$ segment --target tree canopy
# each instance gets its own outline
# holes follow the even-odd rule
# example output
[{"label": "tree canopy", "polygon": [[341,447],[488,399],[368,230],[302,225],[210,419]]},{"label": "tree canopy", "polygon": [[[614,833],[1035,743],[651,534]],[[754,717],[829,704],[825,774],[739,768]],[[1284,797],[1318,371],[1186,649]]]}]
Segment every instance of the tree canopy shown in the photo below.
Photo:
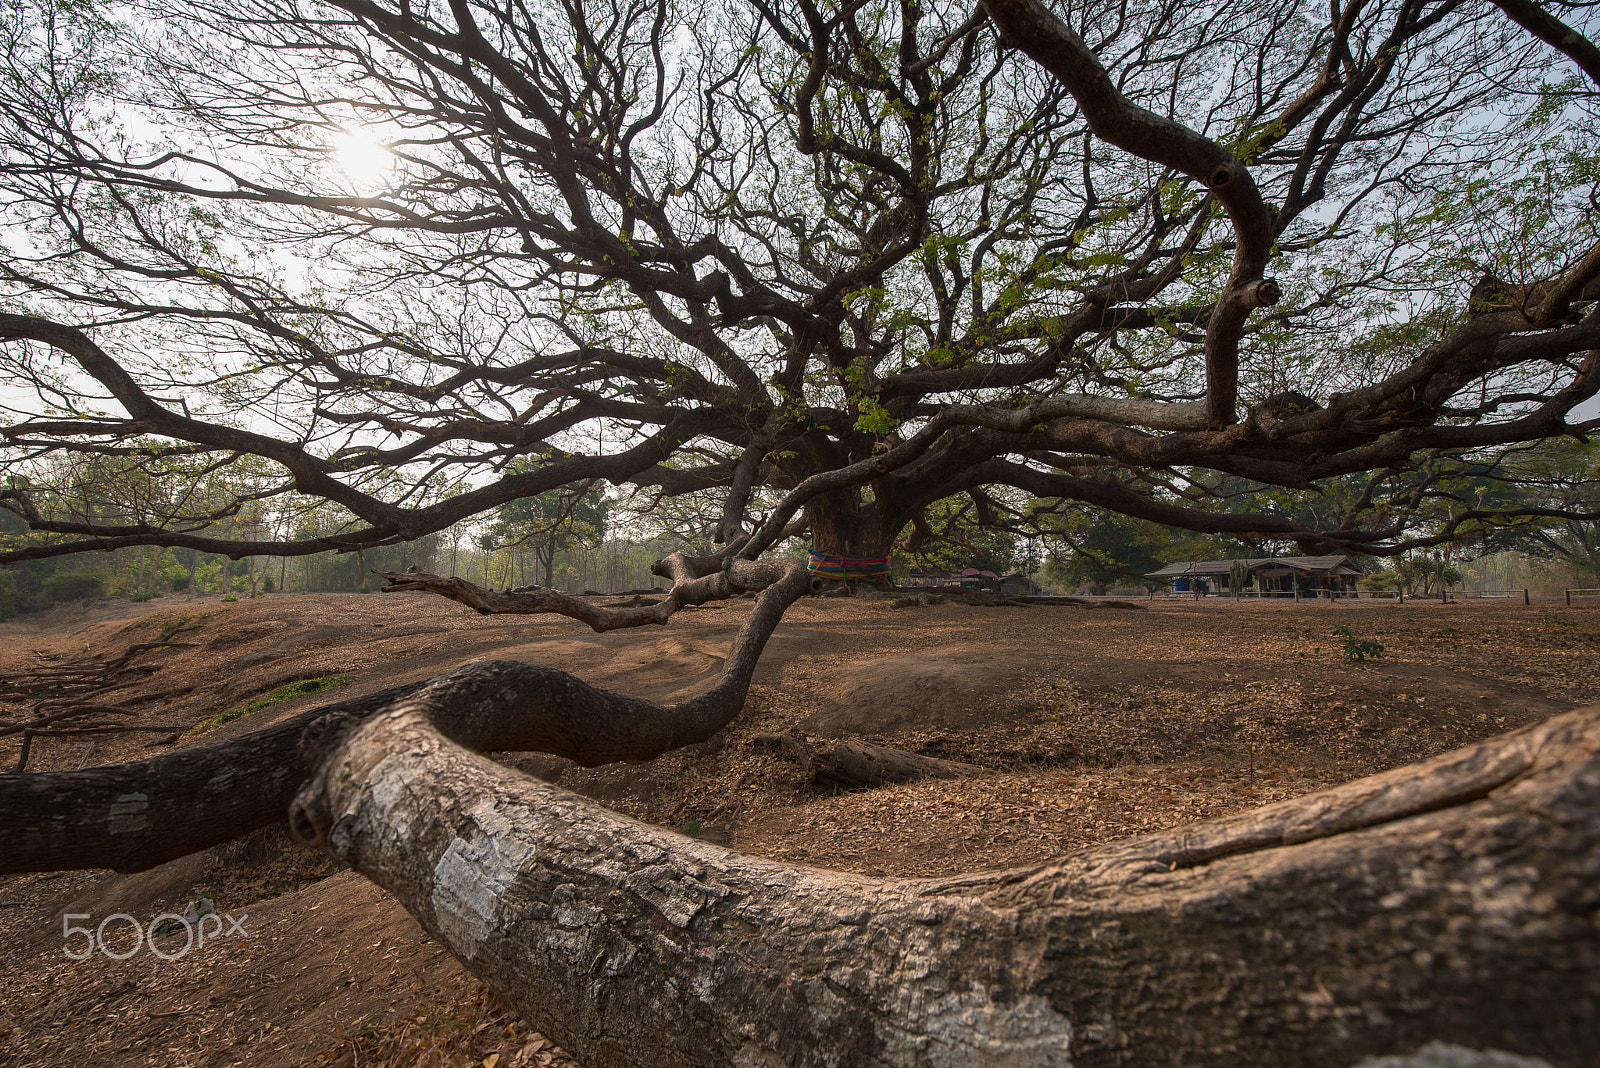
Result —
[{"label": "tree canopy", "polygon": [[[747,535],[747,557],[803,530],[821,552],[879,556],[937,501],[1009,486],[1025,498],[1088,504],[1191,530],[1377,554],[1463,534],[1507,514],[1462,503],[1440,524],[1411,522],[1455,468],[1517,443],[1595,430],[1600,252],[1593,46],[1542,7],[1474,2],[1072,4],[1053,14],[1031,0],[986,4],[605,2],[550,5],[162,1],[159,5],[15,4],[5,11],[0,130],[5,464],[31,478],[0,493],[37,535],[6,547],[9,560],[144,543],[282,556],[412,539],[524,498],[596,479],[661,497],[713,493],[721,542]],[[147,473],[164,495],[118,512],[61,508],[65,474],[95,456]],[[1345,506],[1310,515],[1217,492],[1222,481],[1304,495],[1341,478],[1357,482]],[[249,504],[292,515],[317,503],[341,513],[339,524],[221,524]]]}]

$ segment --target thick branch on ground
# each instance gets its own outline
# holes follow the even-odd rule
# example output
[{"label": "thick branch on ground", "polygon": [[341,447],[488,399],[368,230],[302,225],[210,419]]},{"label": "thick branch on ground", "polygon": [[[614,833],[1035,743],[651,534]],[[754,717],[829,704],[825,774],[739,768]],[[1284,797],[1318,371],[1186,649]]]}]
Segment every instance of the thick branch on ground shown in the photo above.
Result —
[{"label": "thick branch on ground", "polygon": [[[106,867],[135,872],[233,838],[280,819],[307,773],[299,754],[301,736],[313,721],[358,722],[420,689],[415,684],[305,712],[256,733],[224,744],[186,749],[147,760],[70,772],[0,775],[0,808],[8,817],[0,833],[0,873]],[[664,706],[595,688],[557,669],[507,662],[472,663],[427,685],[467,708],[492,696],[494,722],[465,723],[462,741],[499,749],[528,749],[558,754],[589,766],[620,761],[642,761],[711,736],[739,712],[758,658],[784,610],[810,587],[811,575],[796,567],[761,594],[731,646],[720,677],[705,691],[676,705]]]},{"label": "thick branch on ground", "polygon": [[419,688],[413,684],[310,710],[261,731],[223,743],[184,749],[139,761],[72,771],[0,775],[0,808],[8,817],[0,832],[0,873],[106,867],[125,872],[140,871],[277,822],[306,774],[297,754],[299,741],[309,723],[333,710],[354,718],[372,714]]},{"label": "thick branch on ground", "polygon": [[1041,868],[931,881],[884,881],[751,858],[614,815],[570,793],[498,766],[446,739],[474,737],[517,706],[455,705],[441,692],[409,701],[331,744],[325,764],[297,803],[291,823],[396,895],[424,926],[535,1024],[595,1068],[623,1065],[1351,1065],[1367,1054],[1407,1051],[1436,1038],[1582,1064],[1600,1042],[1600,932],[1592,921],[1600,890],[1600,709],[1574,713],[1441,758],[1242,815],[1087,850]]},{"label": "thick branch on ground", "polygon": [[989,774],[988,769],[974,765],[946,760],[849,739],[817,749],[795,733],[786,732],[782,734],[758,735],[753,741],[760,745],[777,745],[819,784],[849,788],[868,787],[933,778],[958,778]]}]

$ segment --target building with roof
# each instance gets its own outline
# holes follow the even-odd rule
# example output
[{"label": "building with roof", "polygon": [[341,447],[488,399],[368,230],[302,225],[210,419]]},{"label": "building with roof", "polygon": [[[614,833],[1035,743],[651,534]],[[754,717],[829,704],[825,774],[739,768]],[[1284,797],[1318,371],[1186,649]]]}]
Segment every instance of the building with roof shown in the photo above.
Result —
[{"label": "building with roof", "polygon": [[906,577],[906,585],[913,587],[936,587],[953,584],[953,576],[950,571],[936,567],[910,572]]},{"label": "building with roof", "polygon": [[1253,592],[1260,596],[1299,597],[1335,597],[1356,595],[1356,581],[1364,573],[1346,554],[1324,556],[1303,556],[1176,562],[1144,576],[1152,582],[1171,585],[1175,593],[1190,593],[1199,588],[1214,593],[1226,592],[1236,563],[1243,562]]},{"label": "building with roof", "polygon": [[1004,595],[1026,595],[1032,592],[1029,577],[1020,572],[1013,571],[999,577],[998,582],[998,591]]}]

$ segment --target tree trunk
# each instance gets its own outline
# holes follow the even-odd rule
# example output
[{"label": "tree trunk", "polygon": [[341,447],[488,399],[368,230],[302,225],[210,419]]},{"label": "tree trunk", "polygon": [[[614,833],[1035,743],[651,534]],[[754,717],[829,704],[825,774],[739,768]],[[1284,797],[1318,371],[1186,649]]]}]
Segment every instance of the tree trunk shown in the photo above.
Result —
[{"label": "tree trunk", "polygon": [[877,502],[864,500],[860,488],[853,486],[820,495],[806,506],[806,516],[811,532],[811,547],[820,552],[848,558],[871,558],[886,555],[895,536],[908,520],[885,518]]},{"label": "tree trunk", "polygon": [[755,859],[618,816],[560,789],[497,765],[442,736],[488,749],[501,743],[495,715],[477,698],[459,712],[420,699],[332,738],[321,770],[297,803],[290,823],[391,892],[472,970],[590,1067],[661,1064],[835,1066],[1352,1065],[1368,1054],[1411,1051],[1433,1039],[1544,1056],[1561,1065],[1589,1064],[1600,1038],[1600,708],[1567,715],[1454,754],[1243,815],[1090,849],[1033,869],[927,881],[878,880]]}]

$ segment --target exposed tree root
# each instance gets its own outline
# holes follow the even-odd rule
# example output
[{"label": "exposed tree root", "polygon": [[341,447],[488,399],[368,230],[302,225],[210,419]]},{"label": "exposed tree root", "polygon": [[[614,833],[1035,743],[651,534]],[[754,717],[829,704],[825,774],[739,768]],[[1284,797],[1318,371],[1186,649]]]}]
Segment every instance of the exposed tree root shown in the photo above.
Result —
[{"label": "exposed tree root", "polygon": [[1576,712],[1433,760],[1234,817],[1090,849],[1033,869],[921,881],[877,880],[758,860],[620,817],[570,793],[495,764],[459,745],[500,748],[523,700],[514,692],[496,712],[498,687],[478,687],[469,700],[442,684],[361,725],[319,739],[327,760],[295,805],[292,826],[394,893],[430,932],[545,1031],[593,1067],[632,1065],[1352,1065],[1368,1054],[1410,1051],[1434,1039],[1540,1055],[1562,1066],[1584,1064],[1600,1039],[1600,710]]},{"label": "exposed tree root", "polygon": [[755,744],[778,746],[820,785],[848,788],[860,788],[931,778],[960,778],[991,773],[986,769],[975,765],[944,760],[854,740],[833,743],[822,749],[814,748],[804,737],[792,732],[778,734],[761,734],[752,739]]},{"label": "exposed tree root", "polygon": [[93,701],[97,697],[126,685],[130,676],[147,676],[158,672],[160,664],[132,664],[134,658],[153,649],[192,648],[195,643],[161,641],[132,644],[120,656],[110,660],[85,659],[59,664],[46,664],[0,677],[0,698],[32,700],[33,719],[0,726],[0,738],[20,733],[24,737],[14,772],[25,773],[34,738],[144,731],[164,734],[183,728],[171,726],[131,726],[115,723],[65,723],[93,715],[117,717],[136,715],[136,709]]}]

